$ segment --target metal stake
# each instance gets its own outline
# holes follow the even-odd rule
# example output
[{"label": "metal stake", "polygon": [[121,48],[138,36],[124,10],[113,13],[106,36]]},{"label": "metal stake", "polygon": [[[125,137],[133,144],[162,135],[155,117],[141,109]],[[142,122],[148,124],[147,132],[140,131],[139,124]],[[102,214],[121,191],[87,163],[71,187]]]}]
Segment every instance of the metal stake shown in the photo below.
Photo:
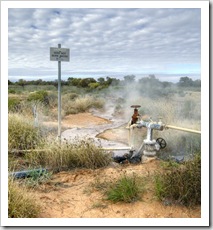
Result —
[{"label": "metal stake", "polygon": [[[60,144],[61,142],[61,61],[58,61],[58,138]],[[61,44],[58,44],[58,48],[61,48]]]}]

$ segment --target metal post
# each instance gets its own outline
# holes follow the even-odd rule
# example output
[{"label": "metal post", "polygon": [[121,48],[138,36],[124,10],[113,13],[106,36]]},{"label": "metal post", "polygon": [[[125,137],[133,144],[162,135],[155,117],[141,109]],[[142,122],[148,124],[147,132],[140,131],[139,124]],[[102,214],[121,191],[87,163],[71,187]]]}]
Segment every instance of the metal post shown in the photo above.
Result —
[{"label": "metal post", "polygon": [[[61,141],[61,61],[58,61],[58,137],[60,143]],[[61,48],[61,44],[58,44],[58,48]]]},{"label": "metal post", "polygon": [[69,63],[69,49],[61,48],[61,44],[58,44],[58,48],[54,47],[50,47],[50,61],[58,61],[58,138],[60,144],[61,142],[61,61],[68,61]]}]

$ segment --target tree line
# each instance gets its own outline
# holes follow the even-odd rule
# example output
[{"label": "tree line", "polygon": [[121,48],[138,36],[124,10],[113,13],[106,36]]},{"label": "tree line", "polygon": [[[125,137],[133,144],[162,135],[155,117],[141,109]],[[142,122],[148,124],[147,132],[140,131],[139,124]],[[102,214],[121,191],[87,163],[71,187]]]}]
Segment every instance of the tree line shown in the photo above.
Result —
[{"label": "tree line", "polygon": [[[145,86],[156,87],[164,88],[173,86],[184,87],[193,87],[200,88],[201,86],[201,80],[193,80],[190,78],[186,76],[184,77],[180,77],[179,82],[175,83],[164,81],[163,82],[156,78],[155,75],[150,75],[146,77],[141,78],[137,83],[136,79],[135,75],[126,75],[122,80],[110,77],[105,77],[107,78],[101,77],[97,79],[97,80],[93,78],[78,78],[70,77],[66,80],[61,80],[61,85],[64,86],[74,86],[84,88],[97,89],[101,89],[106,88],[110,86],[118,86],[127,85],[135,83]],[[29,80],[19,79],[18,81],[14,82],[8,80],[8,85],[18,85],[23,87],[27,85],[52,85],[56,87],[57,89],[58,84],[58,80],[49,81],[41,80],[43,79],[33,80]]]}]

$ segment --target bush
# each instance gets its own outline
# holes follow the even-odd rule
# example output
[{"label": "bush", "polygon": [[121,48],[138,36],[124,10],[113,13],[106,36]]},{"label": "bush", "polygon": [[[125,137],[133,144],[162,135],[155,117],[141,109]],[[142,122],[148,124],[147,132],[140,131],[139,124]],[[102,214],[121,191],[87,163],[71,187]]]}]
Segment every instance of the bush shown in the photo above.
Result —
[{"label": "bush", "polygon": [[18,112],[20,110],[21,106],[21,101],[19,99],[15,98],[10,98],[9,96],[8,101],[8,111],[13,112]]},{"label": "bush", "polygon": [[34,172],[33,170],[29,173],[29,177],[24,180],[24,183],[27,187],[34,188],[38,186],[43,183],[47,183],[51,178],[52,177],[52,173],[51,172],[43,171],[42,172],[42,168],[40,171],[35,170]]},{"label": "bush", "polygon": [[9,178],[8,189],[8,217],[11,218],[37,218],[39,214],[40,210],[40,208],[38,204],[36,204],[35,199],[32,195],[29,195],[27,190],[23,187],[19,187],[17,183],[14,180],[10,179]]},{"label": "bush", "polygon": [[75,98],[75,100],[68,101],[67,100],[65,104],[64,102],[62,105],[66,115],[73,114],[82,113],[80,112],[85,112],[92,108],[103,108],[104,104],[104,101],[102,100],[101,99],[86,95],[87,96],[83,96]]},{"label": "bush", "polygon": [[21,116],[17,114],[9,114],[8,117],[8,146],[9,150],[16,149],[18,150],[31,149],[35,148],[40,142],[42,138],[41,135],[39,128],[35,127],[34,126],[32,122]]},{"label": "bush", "polygon": [[16,91],[13,89],[8,89],[8,93],[11,94],[16,94]]},{"label": "bush", "polygon": [[35,152],[27,153],[27,157],[30,163],[35,167],[42,166],[51,169],[56,172],[63,170],[67,170],[75,168],[87,168],[94,169],[102,167],[107,166],[112,160],[109,154],[108,154],[102,149],[98,147],[90,140],[76,140],[76,142],[70,144],[64,143],[59,144],[58,142],[49,143],[45,143],[43,147],[44,151]]},{"label": "bush", "polygon": [[44,103],[45,105],[49,105],[48,93],[47,92],[42,90],[43,91],[38,91],[30,93],[27,99],[29,101],[38,101]]},{"label": "bush", "polygon": [[126,176],[126,175],[117,181],[118,182],[113,183],[107,191],[106,194],[107,194],[107,198],[108,200],[112,200],[113,202],[117,202],[122,201],[128,203],[135,201],[139,199],[141,194],[143,191],[143,189],[141,187],[138,179],[135,175],[131,176]]},{"label": "bush", "polygon": [[100,86],[100,83],[96,82],[95,83],[91,83],[88,85],[91,90],[93,90]]},{"label": "bush", "polygon": [[48,100],[49,104],[48,104],[50,108],[55,109],[53,108],[57,108],[58,102],[58,97],[57,93],[53,92],[50,92],[48,95]]},{"label": "bush", "polygon": [[169,200],[176,203],[182,204],[186,206],[201,205],[201,158],[199,154],[196,154],[193,160],[188,161],[184,163],[178,167],[170,167],[170,171],[163,174],[159,173],[155,175],[155,192],[157,197],[161,200]]}]

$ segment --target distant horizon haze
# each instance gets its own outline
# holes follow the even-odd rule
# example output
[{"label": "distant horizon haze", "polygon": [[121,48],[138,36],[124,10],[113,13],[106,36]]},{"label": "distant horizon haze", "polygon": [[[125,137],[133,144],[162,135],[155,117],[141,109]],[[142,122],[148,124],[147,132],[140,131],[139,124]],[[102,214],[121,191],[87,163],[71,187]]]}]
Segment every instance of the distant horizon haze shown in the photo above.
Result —
[{"label": "distant horizon haze", "polygon": [[[62,80],[66,80],[71,77],[76,78],[93,78],[97,80],[97,79],[102,77],[104,78],[108,77],[115,78],[122,80],[124,79],[124,76],[130,75],[134,75],[136,81],[142,78],[147,77],[150,75],[154,75],[156,79],[159,79],[159,81],[165,81],[175,83],[177,83],[181,77],[188,77],[192,79],[193,81],[196,80],[201,80],[201,76],[198,74],[186,74],[182,73],[178,74],[172,74],[167,73],[165,74],[159,73],[161,74],[149,73],[124,73],[104,72],[103,73],[99,72],[76,72],[74,73],[68,73],[70,74],[64,73],[66,74],[61,73],[61,78]],[[12,76],[8,76],[8,80],[15,82],[21,79],[29,81],[34,80],[38,80],[40,79],[44,81],[49,81],[58,80],[58,73],[56,70],[55,74],[50,75],[32,76],[34,75]]]}]

